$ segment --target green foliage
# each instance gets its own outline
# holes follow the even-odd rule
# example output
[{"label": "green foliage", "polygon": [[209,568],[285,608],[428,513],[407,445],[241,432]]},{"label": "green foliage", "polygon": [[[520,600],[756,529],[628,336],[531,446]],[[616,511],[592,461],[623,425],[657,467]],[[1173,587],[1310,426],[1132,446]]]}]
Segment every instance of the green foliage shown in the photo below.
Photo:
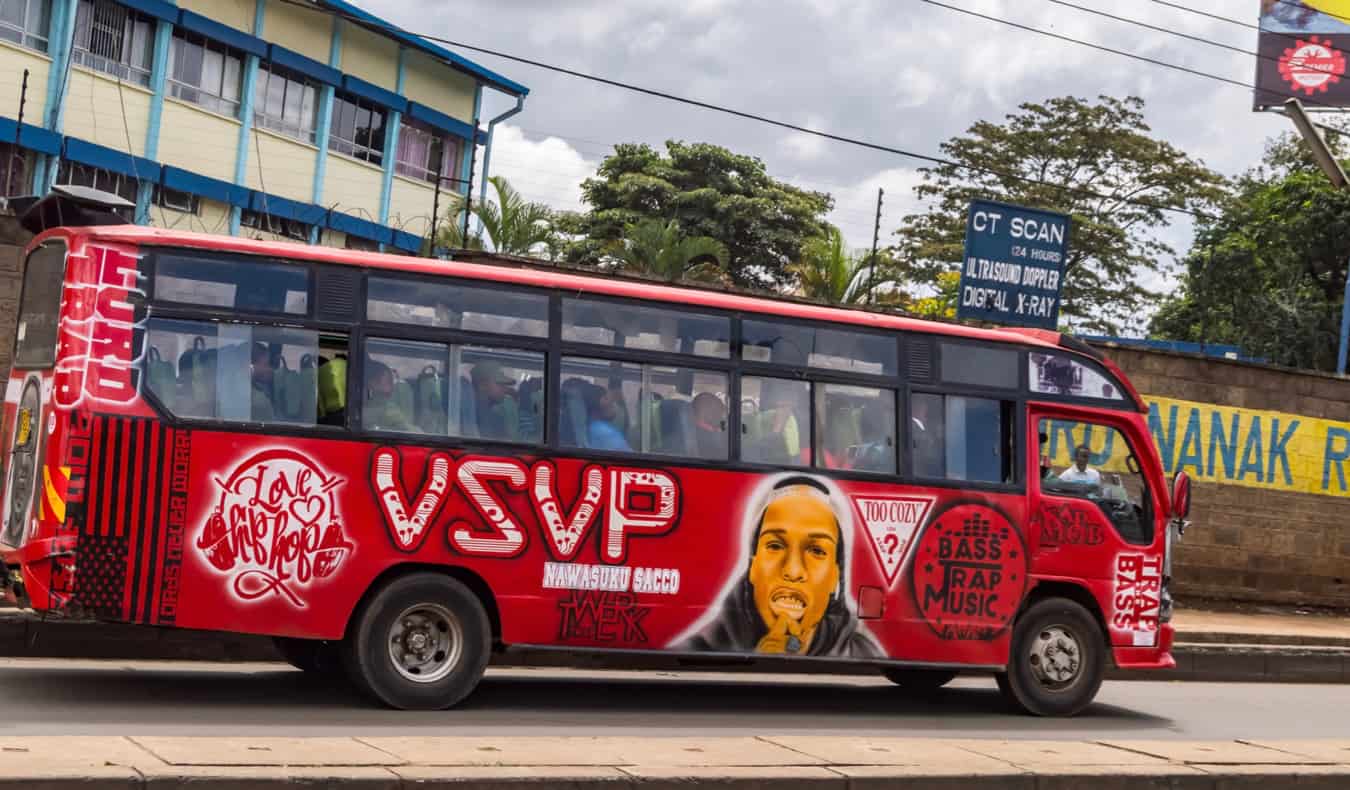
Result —
[{"label": "green foliage", "polygon": [[983,198],[1066,213],[1073,217],[1069,254],[1066,260],[1061,313],[1076,329],[1115,334],[1157,297],[1142,284],[1145,274],[1162,270],[1161,261],[1175,254],[1156,234],[1175,218],[1160,206],[1204,209],[1223,196],[1222,178],[1168,143],[1153,138],[1143,116],[1144,102],[1137,98],[1101,97],[1094,103],[1071,96],[1024,104],[1001,124],[981,120],[941,146],[944,156],[958,164],[923,168],[924,180],[915,193],[930,206],[926,212],[905,217],[894,251],[908,280],[940,289],[940,274],[958,270],[963,252],[967,209],[972,200]]},{"label": "green foliage", "polygon": [[453,194],[437,235],[440,246],[455,249],[490,249],[497,253],[525,256],[546,253],[550,259],[556,258],[557,238],[553,225],[554,213],[549,207],[541,203],[527,201],[502,176],[494,176],[489,179],[495,194],[495,202],[472,204],[470,214],[481,223],[488,242],[476,230],[474,221],[469,222],[470,234],[465,236],[463,215],[465,200],[461,195]]},{"label": "green foliage", "polygon": [[1264,163],[1239,181],[1236,195],[1224,205],[1220,218],[1200,228],[1185,262],[1180,292],[1162,305],[1150,323],[1152,337],[1241,346],[1247,354],[1264,357],[1277,364],[1328,371],[1335,370],[1341,307],[1350,256],[1350,191],[1337,191],[1299,146],[1300,142],[1287,136],[1269,145]]},{"label": "green foliage", "polygon": [[621,144],[601,163],[596,176],[582,183],[583,197],[590,210],[569,220],[568,232],[573,238],[565,246],[566,260],[599,265],[625,235],[627,228],[652,219],[664,224],[674,220],[689,236],[714,238],[726,247],[725,266],[733,284],[743,287],[778,289],[790,284],[789,264],[799,259],[806,241],[822,232],[823,218],[832,208],[832,199],[826,194],[802,190],[769,177],[761,160],[735,154],[714,144],[667,142],[665,155],[647,145]]},{"label": "green foliage", "polygon": [[823,235],[808,240],[803,246],[801,259],[788,267],[788,272],[796,277],[798,293],[806,298],[841,305],[861,305],[869,302],[869,294],[876,293],[878,298],[870,301],[892,302],[896,280],[894,270],[887,266],[888,260],[879,254],[877,269],[874,274],[870,255],[849,252],[839,228],[827,225]]},{"label": "green foliage", "polygon": [[611,245],[609,256],[619,269],[673,282],[684,280],[700,282],[717,282],[725,279],[727,251],[724,245],[709,237],[684,235],[676,221],[663,222],[649,219],[625,226],[624,238]]}]

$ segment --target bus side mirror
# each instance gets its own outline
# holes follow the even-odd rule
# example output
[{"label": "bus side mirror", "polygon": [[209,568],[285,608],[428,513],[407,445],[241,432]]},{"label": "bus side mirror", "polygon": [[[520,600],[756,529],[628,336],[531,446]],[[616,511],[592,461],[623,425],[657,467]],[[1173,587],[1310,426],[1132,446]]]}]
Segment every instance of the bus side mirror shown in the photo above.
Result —
[{"label": "bus side mirror", "polygon": [[1174,478],[1172,489],[1172,517],[1179,521],[1184,521],[1189,515],[1191,503],[1191,480],[1185,472],[1181,470]]}]

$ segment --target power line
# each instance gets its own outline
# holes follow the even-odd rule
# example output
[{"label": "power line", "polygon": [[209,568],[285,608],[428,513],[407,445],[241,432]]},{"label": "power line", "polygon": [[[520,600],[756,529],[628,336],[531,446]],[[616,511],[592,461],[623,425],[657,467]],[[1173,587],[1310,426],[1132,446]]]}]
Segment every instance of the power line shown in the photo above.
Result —
[{"label": "power line", "polygon": [[[1022,182],[1062,192],[1108,200],[1155,210],[1183,214],[1204,219],[1212,218],[1209,214],[1185,207],[1162,204],[1136,198],[1120,199],[1093,190],[1049,182],[1033,177],[986,167],[965,164],[939,156],[921,153],[857,138],[817,130],[758,114],[591,74],[491,49],[428,34],[410,32],[386,23],[382,23],[338,11],[339,15],[363,26],[374,27],[504,59],[629,91],[773,126],[837,142],[905,157],[925,162]],[[301,0],[282,0],[290,4],[308,8]],[[944,6],[956,11],[984,16],[951,6]],[[944,5],[933,0],[922,0],[935,5]],[[1025,27],[1034,32],[1044,32],[1030,27]],[[1007,21],[992,17],[987,17],[995,21]]]},{"label": "power line", "polygon": [[1229,17],[1195,9],[1167,0],[1150,0],[1150,2],[1185,12],[1232,24],[1242,27],[1259,30],[1259,25],[1253,24]]}]

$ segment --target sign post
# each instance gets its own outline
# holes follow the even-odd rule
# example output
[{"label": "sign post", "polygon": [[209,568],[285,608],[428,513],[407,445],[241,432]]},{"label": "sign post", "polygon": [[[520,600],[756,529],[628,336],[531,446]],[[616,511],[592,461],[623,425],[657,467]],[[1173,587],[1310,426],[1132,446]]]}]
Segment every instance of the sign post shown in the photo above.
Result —
[{"label": "sign post", "polygon": [[969,209],[957,317],[965,319],[1057,330],[1063,275],[1071,221],[1066,215],[989,201],[973,201]]}]

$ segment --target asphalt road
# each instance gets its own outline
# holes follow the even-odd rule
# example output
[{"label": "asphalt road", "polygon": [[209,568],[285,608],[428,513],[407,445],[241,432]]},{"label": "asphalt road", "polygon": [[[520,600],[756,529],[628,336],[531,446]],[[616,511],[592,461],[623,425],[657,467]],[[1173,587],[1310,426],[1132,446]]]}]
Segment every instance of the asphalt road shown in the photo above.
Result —
[{"label": "asphalt road", "polygon": [[872,677],[731,675],[705,673],[574,671],[550,669],[491,670],[478,691],[460,708],[446,712],[410,713],[376,708],[342,685],[333,685],[283,666],[0,659],[0,732],[15,735],[657,735],[838,734],[1010,738],[1084,738],[1113,737],[1206,739],[1331,737],[1344,733],[1346,709],[1350,709],[1350,685],[1222,684],[1170,682],[1107,682],[1093,708],[1072,720],[1039,719],[1010,713],[989,678],[962,679],[934,697],[916,696]]}]

